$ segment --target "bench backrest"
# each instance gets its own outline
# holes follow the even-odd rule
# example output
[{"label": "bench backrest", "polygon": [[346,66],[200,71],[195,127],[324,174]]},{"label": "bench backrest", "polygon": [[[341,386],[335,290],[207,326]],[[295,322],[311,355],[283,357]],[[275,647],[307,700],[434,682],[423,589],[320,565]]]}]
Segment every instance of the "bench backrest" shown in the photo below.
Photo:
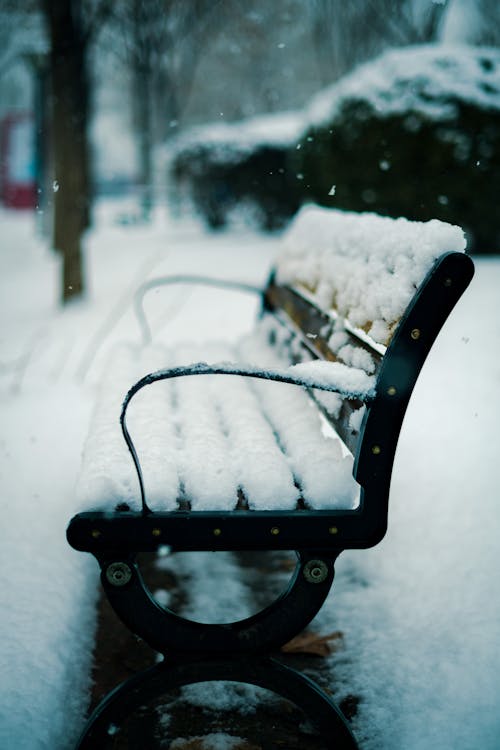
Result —
[{"label": "bench backrest", "polygon": [[292,361],[299,361],[307,350],[313,356],[359,368],[376,378],[376,398],[367,405],[355,399],[315,395],[316,400],[342,440],[355,457],[354,475],[362,490],[362,510],[376,537],[385,533],[390,477],[399,434],[408,402],[423,364],[443,324],[473,276],[474,265],[465,252],[465,239],[461,228],[436,221],[422,223],[367,214],[356,214],[307,206],[286,237],[283,249],[264,297],[266,307],[288,332],[289,351]]}]

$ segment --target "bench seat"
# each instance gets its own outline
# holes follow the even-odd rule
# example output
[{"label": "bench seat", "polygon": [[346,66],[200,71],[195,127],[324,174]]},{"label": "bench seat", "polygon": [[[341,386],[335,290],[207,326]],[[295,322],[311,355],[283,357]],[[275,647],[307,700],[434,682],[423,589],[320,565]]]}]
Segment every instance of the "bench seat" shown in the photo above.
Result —
[{"label": "bench seat", "polygon": [[[129,409],[128,424],[141,462],[148,505],[153,511],[195,510],[199,511],[327,509],[355,509],[359,501],[359,487],[353,477],[353,458],[304,389],[293,385],[219,375],[210,375],[202,378],[186,377],[159,382],[144,390]],[[104,372],[83,459],[79,487],[81,510],[139,510],[141,506],[137,477],[117,419],[123,397],[130,385],[148,372],[201,361],[255,363],[265,367],[283,367],[289,363],[267,344],[270,324],[267,320],[233,346],[218,342],[203,344],[184,344],[174,349],[158,345],[143,347],[122,345],[114,351]],[[335,394],[323,394],[323,399],[335,400]]]}]

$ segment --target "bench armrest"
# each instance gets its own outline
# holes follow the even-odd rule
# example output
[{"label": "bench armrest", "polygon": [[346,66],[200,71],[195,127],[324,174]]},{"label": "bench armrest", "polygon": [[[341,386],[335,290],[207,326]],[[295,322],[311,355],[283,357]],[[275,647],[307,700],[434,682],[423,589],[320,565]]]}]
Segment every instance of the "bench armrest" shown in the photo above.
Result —
[{"label": "bench armrest", "polygon": [[[127,409],[133,397],[145,387],[159,381],[180,377],[202,375],[233,375],[267,380],[336,393],[347,399],[356,399],[369,404],[375,397],[374,378],[359,370],[335,363],[318,360],[311,363],[297,365],[286,368],[264,368],[248,365],[239,365],[231,363],[222,363],[211,365],[201,361],[190,365],[163,369],[146,375],[134,384],[127,393],[123,402],[120,417],[120,422],[123,436],[133,460],[140,487],[142,510],[144,514],[152,512],[146,502],[144,485],[141,467],[134,444],[127,427],[126,420]],[[354,386],[350,385],[349,380]]]},{"label": "bench armrest", "polygon": [[144,298],[149,291],[160,286],[167,286],[177,284],[192,284],[210,286],[217,288],[237,290],[246,293],[261,295],[263,294],[263,288],[242,282],[224,279],[215,278],[198,275],[174,275],[170,276],[159,277],[146,281],[136,290],[134,298],[134,310],[138,324],[141,330],[143,344],[150,344],[152,339],[151,330],[144,309]]}]

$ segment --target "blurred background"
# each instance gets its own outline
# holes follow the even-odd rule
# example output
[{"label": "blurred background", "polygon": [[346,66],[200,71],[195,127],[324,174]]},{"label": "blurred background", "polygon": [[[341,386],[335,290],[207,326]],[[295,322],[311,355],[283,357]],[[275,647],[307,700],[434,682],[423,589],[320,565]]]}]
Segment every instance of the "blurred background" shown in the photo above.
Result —
[{"label": "blurred background", "polygon": [[473,253],[499,251],[500,231],[495,202],[500,188],[500,4],[495,0],[278,0],[272,3],[259,0],[45,0],[2,0],[0,12],[0,192],[4,206],[36,211],[38,228],[63,259],[62,302],[82,294],[81,237],[91,224],[94,201],[102,196],[131,196],[133,200],[120,219],[124,224],[150,221],[154,206],[166,205],[173,216],[192,210],[211,230],[242,221],[265,232],[283,229],[305,201],[423,220],[438,218],[464,226]]},{"label": "blurred background", "polygon": [[[81,508],[75,486],[96,393],[116,344],[137,345],[139,330],[133,314],[133,291],[153,276],[197,273],[264,285],[285,231],[304,204],[455,223],[464,228],[477,276],[446,325],[419,383],[402,432],[391,493],[390,534],[373,550],[343,554],[337,567],[335,593],[313,626],[320,635],[341,633],[340,648],[313,664],[350,718],[364,750],[498,750],[500,733],[500,577],[491,573],[499,569],[498,448],[500,317],[498,312],[500,277],[500,1],[491,0],[0,0],[0,411],[0,463],[3,533],[0,537],[0,747],[4,750],[70,750],[83,726],[93,681],[103,692],[123,677],[92,664],[99,566],[70,548],[64,535],[69,518]],[[149,297],[147,311],[156,341],[168,343],[238,338],[254,326],[257,301],[234,292],[182,288]],[[217,555],[195,561],[197,587],[206,601],[219,579]],[[244,601],[249,589],[225,560],[231,586],[222,590],[222,602]],[[136,670],[127,640],[115,663]],[[205,689],[205,702],[220,695]],[[169,597],[164,580],[159,594]]]}]

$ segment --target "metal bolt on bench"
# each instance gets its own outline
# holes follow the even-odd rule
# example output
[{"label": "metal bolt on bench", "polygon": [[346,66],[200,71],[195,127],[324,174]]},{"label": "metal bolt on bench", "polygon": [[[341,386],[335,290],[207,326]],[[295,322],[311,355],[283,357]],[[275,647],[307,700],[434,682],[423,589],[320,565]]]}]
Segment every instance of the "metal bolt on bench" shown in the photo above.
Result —
[{"label": "metal bolt on bench", "polygon": [[[387,347],[377,346],[355,327],[344,327],[350,344],[370,354],[376,364],[374,394],[363,399],[356,393],[341,393],[342,407],[333,415],[318,398],[319,408],[354,456],[354,476],[360,487],[360,503],[354,510],[309,508],[307,498],[294,510],[253,510],[243,507],[231,511],[178,509],[170,512],[152,510],[147,503],[140,463],[126,425],[126,411],[131,399],[140,389],[160,380],[216,374],[276,380],[295,385],[311,394],[330,389],[319,383],[313,385],[297,376],[278,376],[263,368],[193,366],[170,368],[143,377],[127,394],[121,416],[123,433],[135,465],[141,490],[142,510],[81,512],[71,520],[66,536],[75,549],[93,553],[102,568],[102,586],[113,609],[129,629],[166,657],[163,662],[127,681],[103,700],[89,720],[78,745],[79,750],[105,747],[109,725],[119,725],[132,711],[170,689],[196,682],[218,680],[242,681],[270,689],[301,707],[321,734],[327,748],[355,749],[357,744],[345,718],[329,696],[309,679],[271,655],[305,628],[320,609],[333,583],[335,560],[344,549],[367,548],[380,542],[386,531],[390,479],[397,442],[408,403],[422,365],[443,324],[473,276],[473,263],[465,254],[450,252],[439,257],[417,290],[400,319]],[[228,624],[203,624],[186,619],[157,604],[148,591],[136,561],[139,552],[156,550],[163,544],[178,550],[296,550],[298,562],[288,588],[274,603],[251,617]],[[273,275],[262,295],[262,316],[271,318],[294,341],[293,356],[336,360],[339,354],[330,350],[329,341],[336,319],[334,311],[320,309],[307,290],[278,283]],[[188,282],[219,283],[196,277],[172,277],[146,285]],[[350,416],[365,403],[366,411],[361,426],[355,430]],[[150,336],[142,310],[142,295],[137,303],[146,341]],[[244,285],[243,291],[256,291]],[[284,387],[278,382],[272,388]]]}]

